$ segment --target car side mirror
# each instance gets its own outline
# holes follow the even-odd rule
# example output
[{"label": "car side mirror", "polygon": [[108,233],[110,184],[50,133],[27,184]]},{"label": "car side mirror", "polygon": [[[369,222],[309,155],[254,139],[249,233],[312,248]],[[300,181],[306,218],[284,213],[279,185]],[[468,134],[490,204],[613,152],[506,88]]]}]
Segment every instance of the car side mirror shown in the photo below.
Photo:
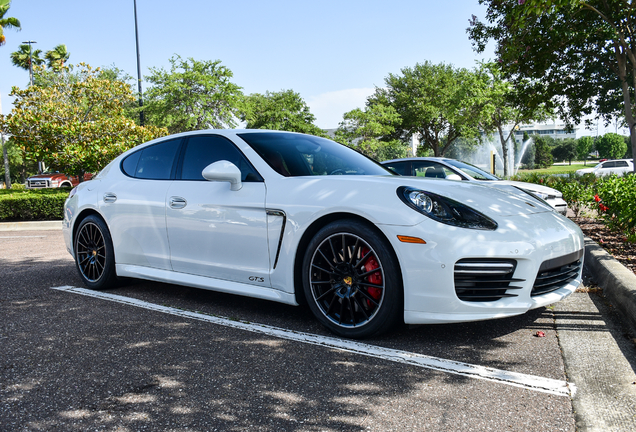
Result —
[{"label": "car side mirror", "polygon": [[461,181],[462,179],[459,175],[455,174],[450,174],[446,176],[447,181],[448,180]]},{"label": "car side mirror", "polygon": [[229,182],[231,191],[237,191],[242,188],[241,173],[238,167],[229,161],[223,160],[212,163],[202,170],[202,176],[209,181]]}]

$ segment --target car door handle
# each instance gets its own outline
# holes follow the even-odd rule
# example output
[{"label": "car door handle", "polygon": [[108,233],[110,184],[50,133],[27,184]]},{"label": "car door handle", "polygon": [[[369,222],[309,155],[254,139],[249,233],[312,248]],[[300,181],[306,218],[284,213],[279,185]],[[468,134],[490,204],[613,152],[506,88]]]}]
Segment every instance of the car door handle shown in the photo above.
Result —
[{"label": "car door handle", "polygon": [[178,197],[170,197],[169,202],[169,204],[170,208],[175,209],[182,209],[187,206],[187,202],[184,198]]},{"label": "car door handle", "polygon": [[116,194],[112,193],[106,193],[103,195],[103,199],[104,203],[114,203],[117,199],[117,198]]}]

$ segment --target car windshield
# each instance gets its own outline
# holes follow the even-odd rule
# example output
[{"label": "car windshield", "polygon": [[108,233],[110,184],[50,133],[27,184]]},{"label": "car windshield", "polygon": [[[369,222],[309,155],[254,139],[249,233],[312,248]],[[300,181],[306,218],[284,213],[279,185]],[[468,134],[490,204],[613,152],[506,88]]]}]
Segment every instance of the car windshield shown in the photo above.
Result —
[{"label": "car windshield", "polygon": [[276,171],[283,176],[353,175],[396,175],[371,159],[352,149],[327,139],[307,135],[276,132],[261,132],[259,133],[242,133],[238,135],[245,141]]},{"label": "car windshield", "polygon": [[461,161],[455,160],[444,160],[448,164],[459,169],[466,174],[477,180],[490,180],[492,181],[501,179],[491,174],[484,171],[477,167],[467,163]]}]

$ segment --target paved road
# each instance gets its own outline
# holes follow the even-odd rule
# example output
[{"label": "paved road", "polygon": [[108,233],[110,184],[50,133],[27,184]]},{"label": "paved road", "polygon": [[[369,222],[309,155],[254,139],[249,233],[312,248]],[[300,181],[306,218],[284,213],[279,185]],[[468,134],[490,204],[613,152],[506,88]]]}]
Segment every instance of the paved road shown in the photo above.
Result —
[{"label": "paved road", "polygon": [[[606,397],[615,399],[612,379],[618,380],[621,398],[609,412],[584,413],[590,385],[570,356],[593,330],[604,342],[587,350],[591,356],[614,349],[633,360],[633,347],[617,325],[606,326],[592,295],[580,294],[554,308],[540,309],[516,318],[476,323],[403,328],[383,337],[356,344],[334,339],[312,318],[309,309],[165,284],[133,281],[104,295],[70,287],[82,287],[70,256],[65,249],[60,231],[17,231],[0,233],[0,431],[170,430],[175,431],[282,431],[429,431],[486,430],[503,431],[633,430],[635,400],[629,374],[635,366],[627,360],[619,367],[624,374],[604,381]],[[566,373],[559,337],[567,339],[565,361],[574,365]],[[581,317],[595,322],[593,327],[577,321]],[[536,337],[537,330],[547,336]]]}]

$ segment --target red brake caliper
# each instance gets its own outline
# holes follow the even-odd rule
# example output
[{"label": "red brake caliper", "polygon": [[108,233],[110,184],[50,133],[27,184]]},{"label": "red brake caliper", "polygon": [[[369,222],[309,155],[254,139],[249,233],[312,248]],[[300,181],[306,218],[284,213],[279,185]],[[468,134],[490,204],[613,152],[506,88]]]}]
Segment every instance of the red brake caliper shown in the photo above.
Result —
[{"label": "red brake caliper", "polygon": [[[376,256],[370,255],[364,263],[362,268],[364,273],[376,269],[380,268],[380,266],[375,257]],[[382,285],[382,277],[381,272],[378,271],[369,275],[367,278],[368,282],[375,285]],[[382,295],[382,289],[374,287],[367,287],[367,291],[370,297],[376,300],[380,299]],[[369,251],[369,249],[365,247],[361,247],[361,252],[362,256],[366,255]],[[371,301],[367,299],[367,306],[371,308],[373,305]]]}]

